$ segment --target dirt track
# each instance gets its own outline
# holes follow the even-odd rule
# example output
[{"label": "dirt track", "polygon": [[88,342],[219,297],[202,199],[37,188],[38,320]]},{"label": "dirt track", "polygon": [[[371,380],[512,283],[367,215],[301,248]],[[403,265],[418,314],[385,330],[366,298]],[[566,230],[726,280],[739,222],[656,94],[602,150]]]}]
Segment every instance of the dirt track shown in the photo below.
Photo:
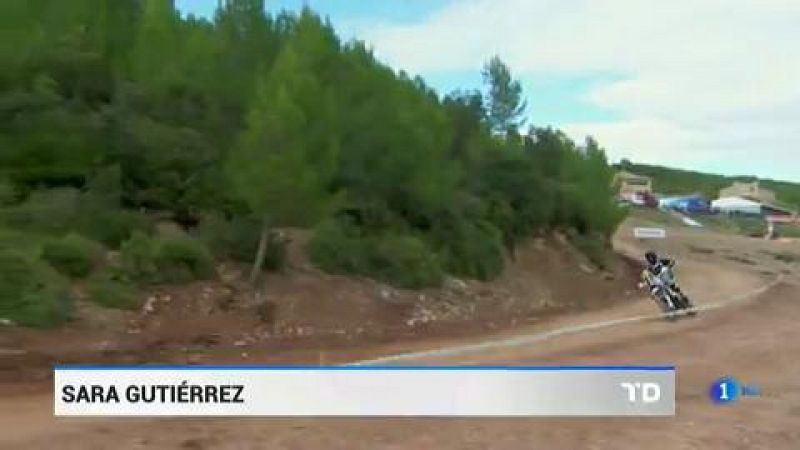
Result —
[{"label": "dirt track", "polygon": [[[309,420],[119,420],[93,421],[53,419],[51,393],[12,395],[0,403],[0,421],[3,425],[0,448],[126,449],[130,448],[313,449],[407,449],[483,449],[559,448],[575,449],[800,449],[800,304],[797,264],[780,261],[774,255],[788,249],[800,255],[797,244],[779,244],[678,230],[662,248],[679,255],[685,287],[701,304],[725,300],[781,277],[786,280],[749,301],[678,322],[648,321],[566,336],[529,346],[417,362],[445,364],[672,364],[678,366],[678,413],[675,419],[544,420],[540,419],[490,420]],[[763,395],[728,407],[713,406],[706,395],[710,382],[726,374],[762,386]],[[537,333],[549,329],[651,313],[654,306],[644,299],[637,303],[561,318],[522,332]],[[640,251],[638,244],[622,238],[616,243],[621,251]]]}]

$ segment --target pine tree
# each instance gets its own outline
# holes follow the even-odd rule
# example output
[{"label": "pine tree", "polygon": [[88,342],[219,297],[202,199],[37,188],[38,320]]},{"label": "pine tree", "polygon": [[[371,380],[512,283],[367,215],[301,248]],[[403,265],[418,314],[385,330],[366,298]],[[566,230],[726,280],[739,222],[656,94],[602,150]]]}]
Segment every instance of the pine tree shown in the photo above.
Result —
[{"label": "pine tree", "polygon": [[270,228],[276,226],[310,226],[324,216],[334,198],[329,189],[334,171],[339,142],[332,126],[336,121],[332,90],[323,83],[314,71],[316,65],[324,55],[325,46],[318,46],[321,34],[311,18],[307,18],[305,23],[280,54],[274,66],[260,81],[257,95],[247,117],[247,124],[239,145],[232,153],[229,160],[229,176],[236,190],[253,212],[262,218],[263,229],[250,280],[255,282],[263,264]]},{"label": "pine tree", "polygon": [[512,130],[516,130],[526,122],[523,116],[527,107],[527,103],[522,97],[522,89],[519,81],[513,79],[509,67],[496,55],[485,64],[482,75],[488,90],[486,101],[488,112],[488,119],[492,130],[496,133],[505,134]]}]

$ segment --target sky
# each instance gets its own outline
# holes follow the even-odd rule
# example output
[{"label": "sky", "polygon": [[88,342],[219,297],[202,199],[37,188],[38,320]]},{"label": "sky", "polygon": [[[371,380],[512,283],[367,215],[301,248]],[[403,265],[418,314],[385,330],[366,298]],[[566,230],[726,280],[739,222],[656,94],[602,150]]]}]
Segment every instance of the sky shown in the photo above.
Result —
[{"label": "sky", "polygon": [[[528,102],[528,124],[558,127],[580,142],[589,134],[599,141],[613,162],[620,159],[732,175],[752,175],[800,182],[800,0],[783,0],[306,0],[313,10],[329,17],[343,39],[357,38],[366,41],[384,63],[420,76],[443,94],[455,89],[480,88],[480,68],[493,54],[501,57],[521,82]],[[218,0],[175,0],[181,12],[210,17]],[[304,0],[267,0],[267,10],[300,9]]]}]

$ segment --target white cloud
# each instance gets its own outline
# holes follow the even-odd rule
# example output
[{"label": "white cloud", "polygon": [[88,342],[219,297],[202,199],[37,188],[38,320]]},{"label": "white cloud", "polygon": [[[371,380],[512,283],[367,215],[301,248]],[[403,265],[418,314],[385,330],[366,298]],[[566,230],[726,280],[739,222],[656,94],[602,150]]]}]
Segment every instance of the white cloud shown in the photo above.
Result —
[{"label": "white cloud", "polygon": [[488,56],[496,53],[506,60],[518,76],[534,74],[566,75],[617,74],[621,79],[600,85],[586,95],[586,101],[618,112],[623,118],[620,122],[567,124],[563,128],[576,135],[590,133],[604,143],[612,157],[625,155],[635,160],[692,167],[723,159],[732,159],[722,170],[745,168],[758,174],[800,179],[800,66],[800,0],[573,0],[459,0],[413,25],[372,24],[363,26],[358,33],[374,45],[377,54],[391,64],[425,75],[446,71],[477,71]]}]

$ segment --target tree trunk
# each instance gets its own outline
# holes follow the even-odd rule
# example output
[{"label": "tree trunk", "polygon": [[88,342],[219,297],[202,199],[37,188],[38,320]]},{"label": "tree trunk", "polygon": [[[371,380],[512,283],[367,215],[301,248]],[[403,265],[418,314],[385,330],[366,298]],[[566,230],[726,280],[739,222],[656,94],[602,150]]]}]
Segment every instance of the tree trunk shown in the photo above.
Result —
[{"label": "tree trunk", "polygon": [[257,252],[250,276],[250,283],[254,285],[257,282],[263,266],[266,255],[270,229],[268,220],[265,218],[263,221],[262,229]]}]

